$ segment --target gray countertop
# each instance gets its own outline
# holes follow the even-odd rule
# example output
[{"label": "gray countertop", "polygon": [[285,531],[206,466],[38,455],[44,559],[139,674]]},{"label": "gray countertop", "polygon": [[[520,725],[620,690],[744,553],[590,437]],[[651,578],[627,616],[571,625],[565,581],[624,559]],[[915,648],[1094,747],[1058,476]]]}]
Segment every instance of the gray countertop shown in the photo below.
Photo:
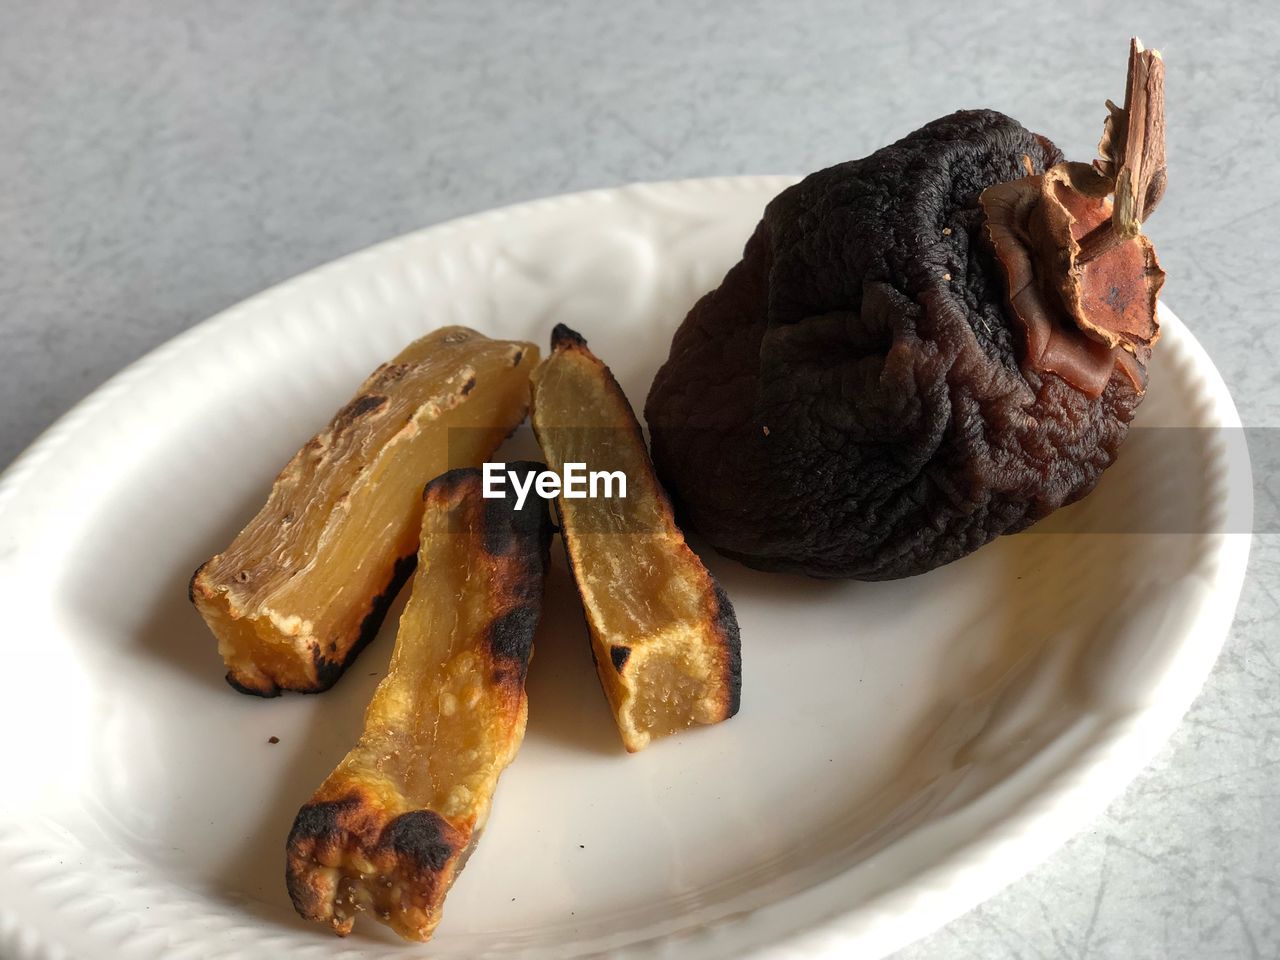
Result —
[{"label": "gray countertop", "polygon": [[[460,214],[554,193],[642,180],[740,173],[803,172],[862,154],[958,107],[993,106],[1050,135],[1074,158],[1093,155],[1106,97],[1121,98],[1126,39],[1134,33],[1166,53],[1171,190],[1149,227],[1170,276],[1164,298],[1189,324],[1223,373],[1248,427],[1280,426],[1280,326],[1274,322],[1278,247],[1271,225],[1280,202],[1276,118],[1280,95],[1280,8],[1270,4],[892,4],[822,2],[614,4],[594,2],[229,2],[9,0],[0,29],[0,465],[111,373],[190,325],[268,285],[375,241]],[[1274,652],[1279,598],[1277,537],[1258,536],[1233,633],[1207,686],[1172,741],[1091,829],[1005,892],[900,954],[905,959],[1280,957],[1280,654]]]}]

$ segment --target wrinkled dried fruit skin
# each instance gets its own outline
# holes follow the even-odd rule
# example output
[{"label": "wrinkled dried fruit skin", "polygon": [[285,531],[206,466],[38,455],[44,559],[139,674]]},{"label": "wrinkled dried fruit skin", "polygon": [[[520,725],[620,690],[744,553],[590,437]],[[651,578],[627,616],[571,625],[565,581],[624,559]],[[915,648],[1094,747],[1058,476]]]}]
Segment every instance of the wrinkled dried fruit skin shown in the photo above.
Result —
[{"label": "wrinkled dried fruit skin", "polygon": [[940,119],[873,155],[817,172],[776,197],[721,286],[698,301],[678,331],[645,405],[655,463],[685,522],[723,552],[757,568],[873,580],[914,575],[945,564],[1088,493],[1113,460],[1140,398],[1129,379],[1116,371],[1097,399],[1020,363],[1018,334],[1007,313],[1006,286],[984,237],[979,195],[986,187],[1026,176],[1025,156],[1037,174],[1062,158],[1052,143],[993,111],[965,111]]}]

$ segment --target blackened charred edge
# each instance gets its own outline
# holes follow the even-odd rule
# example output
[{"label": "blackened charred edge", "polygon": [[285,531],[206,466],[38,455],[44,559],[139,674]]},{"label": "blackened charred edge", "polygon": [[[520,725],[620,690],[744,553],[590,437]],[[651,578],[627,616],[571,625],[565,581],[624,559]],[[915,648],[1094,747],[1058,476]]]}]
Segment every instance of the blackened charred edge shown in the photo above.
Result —
[{"label": "blackened charred edge", "polygon": [[[424,500],[437,495],[445,498],[462,489],[462,495],[483,499],[483,548],[487,553],[497,556],[505,555],[517,541],[522,540],[539,525],[548,527],[544,535],[549,542],[550,522],[546,514],[546,503],[531,487],[521,510],[514,508],[517,496],[511,484],[504,484],[504,496],[500,498],[482,498],[482,471],[476,467],[459,467],[448,471],[427,483],[423,493]],[[545,469],[545,464],[523,461],[503,465],[505,469],[522,476]]]},{"label": "blackened charred edge", "polygon": [[582,335],[565,324],[559,323],[553,329],[551,336],[551,344],[553,351],[573,346],[587,348],[587,341]]},{"label": "blackened charred edge", "polygon": [[465,483],[472,477],[478,482],[481,477],[481,471],[475,467],[457,467],[447,471],[432,479],[424,486],[423,495],[424,500],[428,498],[434,493],[439,493],[443,496],[447,496],[452,489]]},{"label": "blackened charred edge", "polygon": [[195,590],[195,584],[201,573],[212,560],[206,560],[195,569],[190,578],[188,584],[188,599],[193,605],[196,603]]},{"label": "blackened charred edge", "polygon": [[621,675],[631,653],[631,648],[624,645],[613,645],[610,649],[610,658],[614,668]]},{"label": "blackened charred edge", "polygon": [[[505,556],[514,549],[522,549],[524,544],[537,544],[545,566],[545,558],[552,530],[547,503],[531,486],[522,507],[516,508],[517,495],[513,483],[505,483],[503,498],[485,499],[484,504],[484,551],[495,556]],[[545,463],[530,461],[516,461],[506,465],[506,470],[523,481],[527,476],[536,475],[546,469]]]},{"label": "blackened charred edge", "polygon": [[[283,690],[277,685],[271,682],[268,686],[257,687],[244,684],[229,671],[223,677],[231,688],[242,694],[268,699],[280,696]],[[193,573],[188,585],[188,599],[193,605],[197,603],[195,593],[195,584],[201,573],[213,560],[209,560],[199,566]]]},{"label": "blackened charred edge", "polygon": [[304,842],[323,842],[335,840],[351,828],[347,821],[352,812],[360,807],[363,801],[359,793],[351,793],[336,800],[309,802],[303,805],[296,816],[286,844],[288,850],[292,852]]},{"label": "blackened charred edge", "polygon": [[[522,685],[525,680],[533,646],[534,635],[540,618],[540,597],[536,596],[506,611],[491,622],[488,632],[488,642],[491,655],[496,665],[500,666],[505,677],[507,670],[512,672],[514,680]],[[537,586],[541,586],[539,576]]]},{"label": "blackened charred edge", "polygon": [[[515,539],[511,517],[514,512],[511,502],[506,497],[499,499],[488,499],[484,500],[483,548],[488,554],[498,556],[504,555],[512,545]],[[530,490],[530,498],[536,498],[536,493]]]},{"label": "blackened charred edge", "polygon": [[320,693],[332,687],[355,658],[376,636],[387,613],[396,596],[416,567],[417,557],[416,552],[397,559],[391,576],[385,589],[371,601],[369,610],[363,619],[353,644],[337,659],[325,659],[319,646],[313,652],[316,674],[316,687],[301,692]]},{"label": "blackened charred edge", "polygon": [[314,876],[318,848],[332,850],[357,845],[376,857],[379,850],[394,854],[396,875],[417,885],[426,880],[432,890],[439,891],[436,880],[457,860],[465,845],[466,837],[445,818],[430,810],[409,811],[394,818],[379,830],[377,810],[370,806],[370,800],[357,791],[334,800],[308,802],[298,811],[286,843],[286,885],[295,908],[305,919],[330,920],[331,903],[317,889]]},{"label": "blackened charred edge", "polygon": [[282,694],[282,689],[274,684],[266,688],[259,688],[247,686],[235,678],[229,671],[225,676],[226,682],[236,691],[243,694],[255,696],[266,699],[278,697]]},{"label": "blackened charred edge", "polygon": [[[484,526],[484,548],[491,555],[504,557],[513,568],[507,594],[511,606],[494,620],[489,627],[490,652],[496,666],[495,678],[513,681],[522,686],[526,676],[535,633],[541,614],[543,584],[549,567],[550,543],[554,527],[546,501],[531,490],[522,507],[516,510],[514,493],[508,489],[508,495],[501,500],[486,500]],[[508,469],[517,476],[526,478],[535,476],[546,467],[543,463],[519,461],[508,465]]]},{"label": "blackened charred edge", "polygon": [[347,830],[345,822],[362,803],[359,795],[353,794],[334,801],[308,802],[297,813],[286,843],[286,886],[295,909],[304,918],[320,920],[325,918],[325,904],[321,903],[311,878],[312,857],[308,848],[323,844],[327,846],[338,842]]},{"label": "blackened charred edge", "polygon": [[407,869],[408,875],[420,875],[427,872],[440,874],[459,851],[457,831],[442,817],[432,810],[417,810],[399,815],[388,824],[381,837],[380,845],[390,847],[401,861],[401,870]]},{"label": "blackened charred edge", "polygon": [[466,380],[460,389],[460,394],[464,396],[468,395],[475,387],[478,379],[473,375]]},{"label": "blackened charred edge", "polygon": [[721,637],[724,652],[725,678],[728,696],[726,707],[725,719],[734,716],[740,708],[741,688],[741,658],[740,629],[733,606],[727,594],[712,574],[708,570],[708,576],[712,584],[716,606],[714,613],[714,626]]}]

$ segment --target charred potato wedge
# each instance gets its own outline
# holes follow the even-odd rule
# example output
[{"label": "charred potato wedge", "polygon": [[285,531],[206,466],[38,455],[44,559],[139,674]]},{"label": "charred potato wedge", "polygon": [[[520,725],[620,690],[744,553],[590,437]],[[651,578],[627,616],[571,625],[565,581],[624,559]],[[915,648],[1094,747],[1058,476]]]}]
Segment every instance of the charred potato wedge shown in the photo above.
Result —
[{"label": "charred potato wedge", "polygon": [[190,598],[218,640],[230,685],[245,693],[274,697],[282,690],[318,692],[329,688],[378,629],[391,600],[412,571],[423,513],[422,483],[449,468],[480,464],[524,418],[528,407],[529,375],[538,359],[537,347],[529,343],[493,340],[465,327],[445,327],[417,341],[373,373],[326,427],[300,450],[277,477],[266,504],[225,550],[198,568],[190,584]]},{"label": "charred potato wedge", "polygon": [[[389,670],[373,695],[360,739],[298,814],[287,843],[287,885],[296,910],[305,918],[328,924],[340,936],[351,932],[356,913],[365,909],[407,939],[426,941],[439,923],[444,897],[484,825],[498,776],[519,750],[528,713],[524,683],[540,609],[551,527],[545,500],[531,495],[517,511],[513,499],[483,499],[479,470],[450,471],[427,486],[417,574],[400,624]],[[510,469],[536,472],[542,464],[520,463]]]},{"label": "charred potato wedge", "polygon": [[692,725],[721,722],[738,712],[740,689],[740,646],[737,619],[727,596],[688,545],[675,522],[669,501],[656,477],[635,414],[609,369],[589,351],[583,337],[561,324],[552,334],[553,353],[533,372],[532,424],[549,466],[562,474],[566,463],[585,463],[587,472],[622,472],[627,482],[625,499],[559,497],[557,503],[561,532],[587,618],[597,670],[627,751],[643,750],[652,740]]}]

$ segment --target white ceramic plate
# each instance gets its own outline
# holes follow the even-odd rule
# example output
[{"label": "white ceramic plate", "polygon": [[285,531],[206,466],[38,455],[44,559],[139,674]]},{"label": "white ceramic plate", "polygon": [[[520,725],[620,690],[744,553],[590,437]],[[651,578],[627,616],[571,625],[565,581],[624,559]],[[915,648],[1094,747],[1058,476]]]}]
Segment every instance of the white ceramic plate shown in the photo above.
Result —
[{"label": "white ceramic plate", "polygon": [[[1249,460],[1224,431],[1203,430],[1196,444],[1131,441],[1094,494],[1041,526],[918,579],[884,584],[830,583],[752,572],[710,554],[707,559],[736,604],[743,635],[743,710],[732,722],[667,740],[634,757],[622,753],[591,666],[580,614],[562,568],[555,570],[529,682],[530,718],[524,747],[501,781],[486,835],[454,888],[430,957],[877,957],[937,927],[1017,877],[1078,830],[1141,768],[1187,707],[1213,662],[1231,621],[1248,549],[1248,530]],[[385,667],[396,617],[330,694],[261,701],[226,686],[214,643],[185,598],[188,574],[255,513],[275,472],[374,366],[424,331],[448,322],[544,343],[557,320],[583,331],[639,406],[676,325],[696,296],[717,283],[783,178],[739,178],[628,187],[542,201],[442,225],[375,247],[284,284],[197,326],[125,371],[70,413],[9,470],[0,486],[0,724],[5,740],[0,810],[0,954],[10,958],[419,957],[369,921],[344,943],[294,917],[282,881],[282,846],[295,811],[355,739],[367,697]],[[1166,310],[1143,425],[1239,426],[1219,375],[1185,327]],[[1120,516],[1147,530],[1182,529],[1193,515],[1203,533],[1112,533]]]}]

